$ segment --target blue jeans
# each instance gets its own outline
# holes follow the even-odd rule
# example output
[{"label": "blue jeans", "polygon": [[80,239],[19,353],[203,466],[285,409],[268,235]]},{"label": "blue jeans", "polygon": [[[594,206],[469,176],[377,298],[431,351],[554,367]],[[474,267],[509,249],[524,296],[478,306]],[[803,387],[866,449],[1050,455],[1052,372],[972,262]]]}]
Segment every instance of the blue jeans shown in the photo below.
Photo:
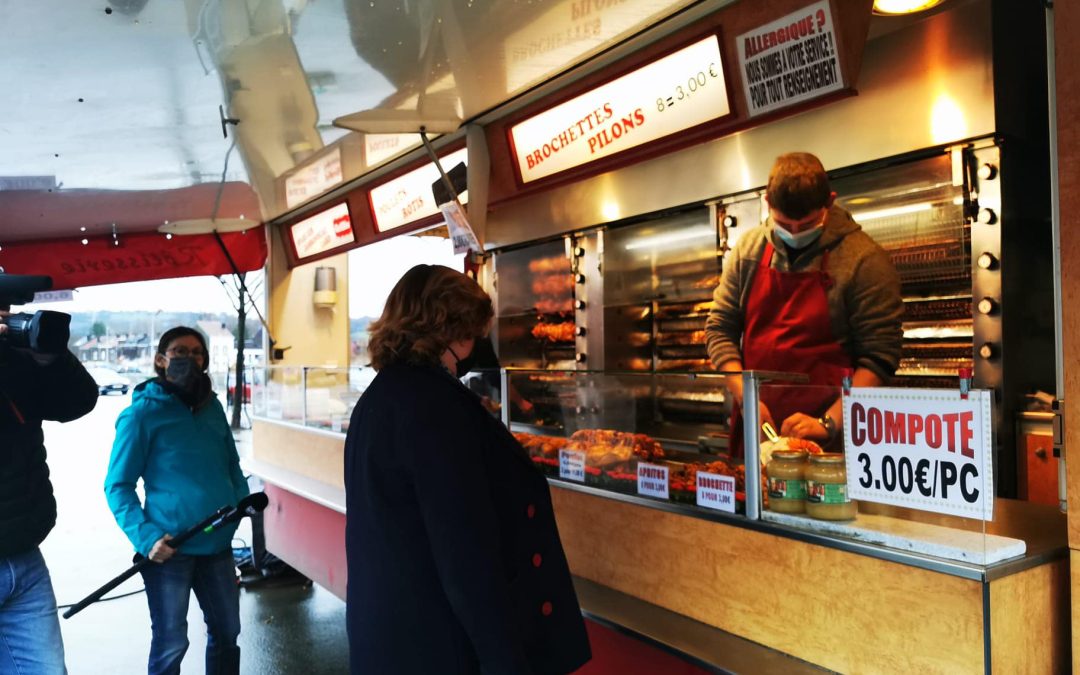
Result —
[{"label": "blue jeans", "polygon": [[64,653],[55,597],[48,569],[39,550],[35,549],[9,558],[0,558],[0,675],[61,675],[65,673]]},{"label": "blue jeans", "polygon": [[239,673],[240,649],[236,643],[240,632],[239,593],[234,562],[231,551],[214,555],[187,555],[178,553],[164,563],[149,563],[141,569],[151,616],[152,638],[148,667],[148,675],[178,675],[184,655],[189,645],[187,617],[190,595],[193,590],[203,612],[207,628],[207,640],[205,672],[209,675],[235,675]]}]

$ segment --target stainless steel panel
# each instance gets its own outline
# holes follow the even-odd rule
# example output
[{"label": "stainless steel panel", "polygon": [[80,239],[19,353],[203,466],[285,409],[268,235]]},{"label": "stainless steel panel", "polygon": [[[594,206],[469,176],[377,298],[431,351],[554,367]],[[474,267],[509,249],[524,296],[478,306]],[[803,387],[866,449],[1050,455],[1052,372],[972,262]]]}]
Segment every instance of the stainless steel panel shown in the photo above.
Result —
[{"label": "stainless steel panel", "polygon": [[575,273],[582,275],[575,285],[575,298],[585,301],[584,307],[575,305],[575,321],[578,333],[576,337],[577,365],[579,369],[603,370],[606,363],[604,346],[605,332],[603,317],[603,302],[606,279],[602,268],[605,244],[604,231],[593,231],[574,238],[572,256]]},{"label": "stainless steel panel", "polygon": [[[983,223],[977,218],[971,218],[971,235],[973,294],[973,302],[976,306],[983,298],[993,299],[1000,306],[1002,295],[1002,270],[1004,253],[1001,248],[1003,224],[1000,220],[1001,208],[1001,177],[990,180],[981,180],[974,177],[974,168],[985,163],[1000,168],[1000,154],[997,147],[988,147],[976,151],[968,156],[969,167],[976,183],[970,186],[970,194],[979,209],[991,209],[999,219],[992,223]],[[987,314],[977,311],[973,313],[975,343],[974,386],[997,390],[997,399],[1001,400],[1002,374],[1001,365],[1005,356],[1002,341],[1002,311],[998,310]],[[982,255],[992,255],[996,263],[989,269],[980,268],[979,260]],[[992,350],[992,354],[988,357],[980,352],[983,348]],[[1000,427],[1000,414],[995,427]]]},{"label": "stainless steel panel", "polygon": [[995,130],[989,1],[966,3],[868,42],[855,96],[802,114],[515,201],[496,210],[489,218],[488,246],[496,248],[541,237],[751,190],[764,185],[774,157],[796,149],[816,153],[830,169],[990,134]]}]

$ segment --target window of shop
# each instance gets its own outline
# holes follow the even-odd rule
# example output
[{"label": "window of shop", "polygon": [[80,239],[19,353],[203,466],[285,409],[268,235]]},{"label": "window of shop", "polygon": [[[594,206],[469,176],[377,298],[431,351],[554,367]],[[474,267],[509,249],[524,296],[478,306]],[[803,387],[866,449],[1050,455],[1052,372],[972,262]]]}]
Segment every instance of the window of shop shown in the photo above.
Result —
[{"label": "window of shop", "polygon": [[417,264],[439,264],[458,270],[463,269],[463,254],[454,254],[451,240],[438,236],[420,236],[397,237],[353,250],[348,253],[349,275],[350,365],[363,366],[369,363],[367,349],[369,324],[381,315],[386,299],[395,284],[406,271]]}]

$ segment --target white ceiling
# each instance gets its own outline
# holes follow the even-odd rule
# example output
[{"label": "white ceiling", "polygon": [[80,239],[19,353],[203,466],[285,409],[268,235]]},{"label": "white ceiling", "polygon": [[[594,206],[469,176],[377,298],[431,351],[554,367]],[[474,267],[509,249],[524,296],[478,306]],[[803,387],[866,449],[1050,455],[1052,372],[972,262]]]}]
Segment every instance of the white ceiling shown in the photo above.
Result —
[{"label": "white ceiling", "polygon": [[[80,227],[122,221],[130,229],[153,229],[169,218],[165,203],[140,198],[140,211],[120,213],[83,209],[51,209],[49,200],[69,191],[170,191],[222,181],[250,184],[261,199],[265,218],[281,213],[275,180],[301,158],[348,133],[331,125],[335,118],[365,110],[418,110],[425,115],[451,113],[466,120],[484,113],[691,4],[691,0],[98,0],[0,0],[0,91],[6,92],[0,112],[0,242],[63,235]],[[37,191],[39,219],[4,217],[4,177],[55,176],[56,191]],[[241,123],[223,137],[218,106]],[[207,200],[202,217],[213,216],[213,201]],[[218,217],[239,216],[219,206]]]}]

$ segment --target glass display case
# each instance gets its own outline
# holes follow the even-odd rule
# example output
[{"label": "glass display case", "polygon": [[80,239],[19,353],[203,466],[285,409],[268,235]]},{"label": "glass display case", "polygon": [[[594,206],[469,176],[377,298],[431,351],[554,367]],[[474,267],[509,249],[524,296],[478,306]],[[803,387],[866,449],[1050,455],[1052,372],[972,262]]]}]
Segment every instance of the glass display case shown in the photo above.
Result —
[{"label": "glass display case", "polygon": [[558,240],[517,250],[498,253],[494,261],[498,282],[497,331],[501,363],[508,366],[536,368],[573,366],[575,355],[575,279],[565,240]]},{"label": "glass display case", "polygon": [[[914,555],[924,567],[968,569],[969,573],[1039,555],[1043,544],[1024,512],[1035,505],[994,498],[991,393],[984,390],[854,389],[846,396],[842,387],[805,384],[805,376],[777,373],[648,373],[601,371],[505,369],[502,386],[512,403],[501,407],[503,420],[534,462],[555,484],[710,518],[740,517],[751,527],[909,562]],[[730,378],[739,378],[743,385],[744,413],[732,415]],[[811,426],[813,440],[783,434],[800,419]],[[828,412],[836,413],[831,434],[819,420]]]},{"label": "glass display case", "polygon": [[[745,407],[757,407],[758,414],[746,416],[747,427],[771,425],[761,434],[746,433],[748,482],[755,466],[760,469],[759,502],[749,504],[748,514],[769,523],[815,535],[845,540],[854,546],[871,546],[939,561],[941,565],[991,566],[1025,557],[1031,532],[1016,528],[1017,512],[1029,505],[993,497],[992,392],[985,390],[953,390],[831,387],[797,383],[794,376],[778,373],[746,372],[744,382]],[[833,434],[817,429],[824,438],[812,440],[784,437],[785,420],[796,414],[808,415],[811,425],[828,412],[835,414]]]},{"label": "glass display case", "polygon": [[[577,370],[510,370],[504,370],[504,387],[512,403],[503,407],[505,422],[539,468],[551,478],[619,493],[737,513],[744,511],[746,495],[742,462],[729,453],[727,425],[730,415],[730,397],[721,374],[608,372]],[[701,493],[715,501],[704,501]]]},{"label": "glass display case", "polygon": [[299,366],[270,366],[255,369],[251,398],[255,415],[266,419],[292,422],[303,426],[343,433],[347,431],[351,413],[359,397],[374,378],[376,371],[365,367],[342,368]]}]

